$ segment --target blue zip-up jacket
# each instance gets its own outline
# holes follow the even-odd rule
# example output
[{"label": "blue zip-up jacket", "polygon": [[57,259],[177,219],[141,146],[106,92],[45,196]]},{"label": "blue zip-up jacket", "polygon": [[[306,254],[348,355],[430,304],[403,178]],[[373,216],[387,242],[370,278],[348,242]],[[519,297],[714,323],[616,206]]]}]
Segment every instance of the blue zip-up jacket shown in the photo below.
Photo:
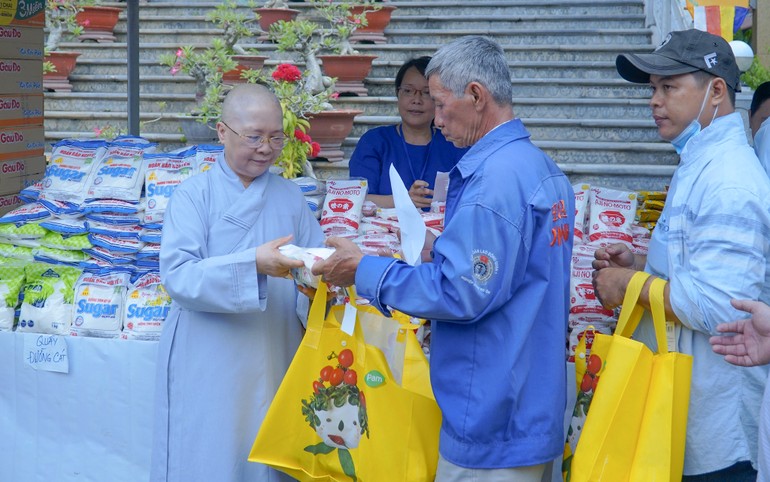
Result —
[{"label": "blue zip-up jacket", "polygon": [[444,232],[434,243],[434,262],[414,267],[388,258],[365,256],[356,273],[356,289],[384,313],[388,306],[412,315],[432,320],[431,369],[432,386],[443,415],[439,449],[443,457],[454,464],[471,468],[501,468],[525,466],[548,462],[563,452],[563,421],[566,399],[565,346],[569,300],[569,283],[575,196],[568,180],[551,159],[530,142],[529,134],[519,119],[503,123],[479,140],[451,171]]}]

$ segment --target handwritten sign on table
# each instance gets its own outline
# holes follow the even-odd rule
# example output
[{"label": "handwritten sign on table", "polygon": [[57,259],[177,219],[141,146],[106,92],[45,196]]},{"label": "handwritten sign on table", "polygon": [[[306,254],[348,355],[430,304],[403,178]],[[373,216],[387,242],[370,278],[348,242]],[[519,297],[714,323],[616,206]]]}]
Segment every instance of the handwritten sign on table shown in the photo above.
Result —
[{"label": "handwritten sign on table", "polygon": [[23,358],[25,363],[37,370],[42,370],[63,373],[69,373],[69,359],[67,349],[66,337],[55,335],[31,334],[25,334],[24,339]]}]

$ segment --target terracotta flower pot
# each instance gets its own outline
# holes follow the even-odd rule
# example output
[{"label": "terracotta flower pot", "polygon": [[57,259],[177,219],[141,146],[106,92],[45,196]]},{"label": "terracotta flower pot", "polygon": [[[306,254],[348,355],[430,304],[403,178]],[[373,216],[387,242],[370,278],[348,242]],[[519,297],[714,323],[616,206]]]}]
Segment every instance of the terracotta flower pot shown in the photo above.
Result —
[{"label": "terracotta flower pot", "polygon": [[93,40],[100,43],[108,43],[115,42],[116,38],[113,33],[115,27],[118,21],[121,8],[100,6],[84,6],[81,11],[77,13],[76,18],[77,24],[83,27],[83,33],[77,38],[81,41],[88,40]]},{"label": "terracotta flower pot", "polygon": [[309,116],[310,127],[307,133],[314,141],[319,143],[321,149],[317,157],[324,158],[330,162],[338,162],[343,160],[343,152],[341,148],[342,143],[352,130],[354,118],[363,112],[359,110],[332,110],[330,111],[323,111]]},{"label": "terracotta flower pot", "polygon": [[247,70],[261,70],[268,57],[256,55],[233,55],[232,59],[238,63],[238,66],[234,69],[223,73],[222,81],[226,84],[232,85],[245,82],[245,80],[241,78],[241,73]]},{"label": "terracotta flower pot", "polygon": [[369,43],[386,43],[386,38],[383,32],[390,22],[392,13],[397,7],[389,5],[383,6],[378,10],[371,10],[371,7],[367,7],[363,5],[351,6],[351,12],[353,15],[362,13],[366,10],[367,27],[356,28],[350,38],[350,42]]},{"label": "terracotta flower pot", "polygon": [[374,55],[324,55],[316,57],[322,62],[322,68],[325,75],[338,78],[333,91],[343,94],[353,94],[359,96],[368,96],[367,90],[362,81],[369,75],[373,60],[378,57]]},{"label": "terracotta flower pot", "polygon": [[260,29],[265,33],[259,36],[259,40],[267,40],[268,38],[267,34],[272,24],[281,20],[290,21],[294,19],[300,12],[300,10],[280,8],[257,8],[252,10],[259,15],[259,21]]},{"label": "terracotta flower pot", "polygon": [[70,92],[72,88],[69,77],[76,65],[76,60],[80,53],[76,52],[52,51],[45,56],[45,60],[51,62],[56,70],[53,72],[45,73],[43,79],[43,86],[44,90],[63,92]]}]

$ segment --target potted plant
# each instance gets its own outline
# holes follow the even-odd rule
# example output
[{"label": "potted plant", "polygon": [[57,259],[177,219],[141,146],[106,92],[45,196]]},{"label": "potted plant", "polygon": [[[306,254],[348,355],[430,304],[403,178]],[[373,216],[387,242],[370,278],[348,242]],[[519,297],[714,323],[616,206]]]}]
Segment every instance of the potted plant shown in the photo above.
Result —
[{"label": "potted plant", "polygon": [[367,25],[366,12],[352,13],[352,8],[357,5],[353,2],[341,2],[333,3],[322,0],[310,0],[318,15],[327,22],[331,30],[330,41],[323,45],[334,53],[317,57],[322,63],[323,72],[328,76],[336,78],[335,91],[343,95],[367,96],[367,90],[363,82],[371,70],[372,62],[378,57],[374,55],[362,55],[351,46],[351,36],[359,27]]},{"label": "potted plant", "polygon": [[195,80],[195,101],[196,105],[189,116],[180,118],[183,132],[188,143],[203,143],[212,142],[218,139],[215,128],[215,124],[219,115],[210,107],[219,103],[223,90],[222,73],[236,68],[237,64],[231,57],[225,46],[225,42],[220,38],[215,38],[207,49],[197,50],[191,46],[187,46],[177,49],[176,54],[162,54],[159,60],[162,65],[169,66],[171,74],[175,75],[181,72],[190,76]]},{"label": "potted plant", "polygon": [[374,4],[368,0],[361,0],[359,3],[351,7],[351,14],[365,14],[366,23],[356,28],[351,37],[350,42],[382,44],[387,42],[384,32],[385,28],[389,25],[392,13],[397,7],[390,5],[382,5]]},{"label": "potted plant", "polygon": [[80,53],[63,51],[58,49],[65,36],[79,36],[82,32],[82,28],[77,24],[76,15],[81,10],[76,0],[47,0],[45,21],[48,34],[45,45],[45,60],[43,66],[44,73],[43,86],[45,90],[60,91],[72,91],[72,86],[68,79],[76,64],[76,60]]},{"label": "potted plant", "polygon": [[269,32],[271,25],[279,21],[290,21],[297,17],[299,10],[291,9],[285,0],[268,0],[259,8],[252,8],[257,17],[261,29],[264,33],[259,40],[268,40],[269,36],[265,33]]},{"label": "potted plant", "polygon": [[[315,21],[305,20],[280,21],[272,26],[269,34],[280,52],[293,51],[300,53],[309,72],[309,88],[316,91],[324,87],[324,80],[319,60],[323,61],[323,71],[330,77],[336,78],[335,91],[343,94],[366,95],[366,89],[363,84],[363,80],[371,69],[371,62],[376,56],[361,55],[351,46],[349,39],[356,26],[366,22],[363,14],[351,16],[349,12],[352,2],[329,2],[325,0],[310,0],[319,18],[325,21],[325,25]],[[320,51],[330,51],[337,55],[320,55]]]},{"label": "potted plant", "polygon": [[91,40],[100,43],[110,43],[115,42],[114,29],[117,24],[122,9],[117,7],[110,7],[97,4],[97,0],[80,0],[80,10],[76,16],[76,21],[78,25],[82,27],[82,33],[77,37],[81,41]]},{"label": "potted plant", "polygon": [[207,19],[222,30],[221,37],[224,41],[226,50],[237,64],[235,69],[223,72],[223,81],[227,84],[243,83],[242,74],[247,69],[258,70],[262,68],[267,57],[259,55],[257,51],[253,50],[247,51],[238,42],[243,38],[253,36],[252,26],[258,18],[250,18],[237,10],[238,5],[235,0],[226,0],[218,4],[214,10],[207,15]]},{"label": "potted plant", "polygon": [[281,171],[281,175],[287,178],[292,178],[302,175],[312,175],[312,170],[307,159],[319,156],[322,146],[308,132],[310,128],[309,117],[314,114],[331,109],[330,99],[336,98],[336,94],[329,87],[319,92],[312,92],[307,88],[308,73],[303,74],[295,65],[285,63],[278,65],[268,76],[261,72],[251,71],[245,74],[249,82],[260,83],[267,86],[275,93],[279,100],[283,111],[283,122],[284,134],[287,138],[287,142],[281,154],[275,162],[276,167]]},{"label": "potted plant", "polygon": [[164,54],[160,56],[160,63],[169,67],[172,76],[181,72],[190,76],[195,80],[195,97],[196,105],[189,117],[184,117],[180,119],[187,143],[201,143],[217,141],[215,125],[219,117],[219,106],[226,84],[241,82],[243,73],[251,69],[260,70],[266,57],[251,54],[238,44],[241,38],[249,36],[253,33],[249,25],[256,20],[238,12],[236,0],[225,0],[207,15],[207,19],[222,29],[221,36],[213,39],[210,46],[202,50],[189,46],[178,48],[175,54]]},{"label": "potted plant", "polygon": [[[322,49],[333,49],[337,43],[336,30],[322,28],[318,23],[307,20],[294,20],[290,21],[279,21],[270,28],[271,39],[275,41],[280,52],[295,51],[303,57],[306,67],[304,88],[311,93],[316,94],[328,89],[334,89],[336,79],[323,75],[317,56]],[[318,156],[332,162],[343,160],[342,142],[352,129],[354,117],[363,111],[356,110],[325,109],[308,116],[310,123],[308,134],[322,146]]]}]

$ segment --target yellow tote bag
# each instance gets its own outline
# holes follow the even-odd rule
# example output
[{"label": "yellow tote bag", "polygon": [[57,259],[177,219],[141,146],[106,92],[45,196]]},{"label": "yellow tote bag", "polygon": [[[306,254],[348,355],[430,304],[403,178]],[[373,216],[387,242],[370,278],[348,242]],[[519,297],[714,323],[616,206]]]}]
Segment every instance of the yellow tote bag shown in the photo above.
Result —
[{"label": "yellow tote bag", "polygon": [[640,321],[644,308],[638,304],[639,295],[649,274],[640,272],[633,277],[626,292],[616,331],[613,336],[597,334],[591,353],[603,361],[593,398],[566,478],[571,482],[597,481],[618,482],[628,481],[639,482],[674,481],[681,480],[684,458],[684,450],[692,364],[692,356],[668,351],[667,345],[663,293],[665,281],[654,279],[650,287],[650,303],[659,353],[653,353],[643,343],[629,339]]},{"label": "yellow tote bag", "polygon": [[409,325],[385,317],[373,308],[353,305],[357,318],[353,335],[349,336],[340,329],[346,307],[334,306],[325,318],[326,288],[320,285],[310,311],[306,334],[269,409],[251,450],[249,461],[266,464],[301,481],[430,481],[434,480],[438,458],[438,443],[441,415],[430,388],[427,361]]}]

